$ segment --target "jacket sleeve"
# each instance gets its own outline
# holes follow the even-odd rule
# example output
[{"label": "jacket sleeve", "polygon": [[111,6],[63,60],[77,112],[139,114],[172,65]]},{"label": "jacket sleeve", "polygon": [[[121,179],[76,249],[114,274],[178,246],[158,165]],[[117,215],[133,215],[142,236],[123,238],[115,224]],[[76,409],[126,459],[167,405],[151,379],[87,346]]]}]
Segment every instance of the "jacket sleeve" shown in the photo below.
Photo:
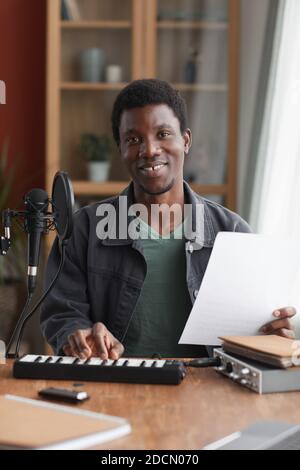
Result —
[{"label": "jacket sleeve", "polygon": [[[40,318],[42,332],[56,354],[62,354],[62,348],[66,344],[69,334],[78,329],[84,329],[89,328],[93,325],[90,316],[90,309],[87,282],[87,259],[88,229],[88,217],[83,210],[74,216],[74,228],[73,233],[66,247],[66,255],[65,262],[60,275],[56,283],[42,305]],[[49,257],[46,270],[45,281],[45,288],[47,288],[54,277],[58,269],[60,261],[60,255],[58,239],[56,238]]]},{"label": "jacket sleeve", "polygon": [[232,231],[236,232],[251,233],[253,232],[252,229],[248,223],[239,216],[237,216],[234,225],[234,230]]}]

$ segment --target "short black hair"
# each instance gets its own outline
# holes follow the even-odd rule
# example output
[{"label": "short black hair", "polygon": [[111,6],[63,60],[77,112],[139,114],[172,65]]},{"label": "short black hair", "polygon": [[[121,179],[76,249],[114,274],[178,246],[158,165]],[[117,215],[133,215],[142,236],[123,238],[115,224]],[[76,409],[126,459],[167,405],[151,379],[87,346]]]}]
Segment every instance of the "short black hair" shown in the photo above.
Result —
[{"label": "short black hair", "polygon": [[112,113],[112,128],[113,136],[118,146],[120,143],[120,136],[119,132],[121,117],[124,110],[132,109],[138,107],[142,107],[155,104],[166,104],[172,109],[180,124],[180,130],[183,133],[187,127],[187,113],[185,101],[178,91],[173,88],[168,82],[157,79],[139,79],[131,82],[120,92],[115,101]]}]

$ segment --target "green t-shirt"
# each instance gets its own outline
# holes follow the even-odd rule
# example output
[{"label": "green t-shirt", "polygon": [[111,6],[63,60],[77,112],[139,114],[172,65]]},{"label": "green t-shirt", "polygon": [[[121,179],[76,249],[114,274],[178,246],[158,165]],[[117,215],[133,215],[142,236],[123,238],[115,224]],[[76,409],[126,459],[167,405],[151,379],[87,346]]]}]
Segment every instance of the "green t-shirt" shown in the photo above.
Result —
[{"label": "green t-shirt", "polygon": [[[123,343],[125,348],[124,357],[150,357],[154,354],[159,354],[163,357],[197,357],[203,353],[203,347],[188,345],[177,345],[192,307],[191,301],[186,284],[185,238],[175,239],[183,228],[182,224],[176,228],[169,238],[160,235],[144,222],[140,220],[140,236],[147,265],[147,272],[140,297],[138,301],[130,323]],[[151,233],[151,237],[146,240],[145,233]]]}]

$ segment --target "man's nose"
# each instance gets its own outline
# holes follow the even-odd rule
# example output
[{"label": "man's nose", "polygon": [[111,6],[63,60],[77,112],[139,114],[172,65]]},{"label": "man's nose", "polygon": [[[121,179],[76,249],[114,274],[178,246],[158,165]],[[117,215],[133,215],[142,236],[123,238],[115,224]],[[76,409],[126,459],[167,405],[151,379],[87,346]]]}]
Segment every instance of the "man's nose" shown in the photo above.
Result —
[{"label": "man's nose", "polygon": [[159,142],[153,139],[149,139],[145,140],[141,143],[139,155],[140,157],[149,158],[153,157],[158,156],[161,154],[161,150]]}]

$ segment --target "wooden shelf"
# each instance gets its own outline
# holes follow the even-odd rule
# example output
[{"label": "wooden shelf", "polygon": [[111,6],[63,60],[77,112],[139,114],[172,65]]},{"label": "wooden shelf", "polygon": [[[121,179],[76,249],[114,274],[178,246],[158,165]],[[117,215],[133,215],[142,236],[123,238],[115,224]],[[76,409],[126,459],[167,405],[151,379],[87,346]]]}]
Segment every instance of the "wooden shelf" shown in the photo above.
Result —
[{"label": "wooden shelf", "polygon": [[107,181],[103,182],[83,181],[85,180],[79,181],[72,181],[73,188],[75,195],[80,196],[105,196],[116,195],[123,191],[129,183],[126,181]]},{"label": "wooden shelf", "polygon": [[60,86],[61,90],[79,90],[96,91],[105,90],[103,91],[116,90],[120,90],[125,86],[128,84],[126,82],[118,83],[108,83],[104,82],[99,83],[79,82],[62,82]]},{"label": "wooden shelf", "polygon": [[207,195],[226,195],[228,191],[228,187],[226,184],[220,185],[213,185],[209,184],[209,185],[200,184],[196,184],[192,183],[190,185],[195,192],[199,194],[204,196]]},{"label": "wooden shelf", "polygon": [[176,89],[180,91],[189,91],[193,92],[197,91],[208,92],[221,92],[223,93],[228,91],[228,85],[226,84],[222,84],[198,83],[194,84],[182,83],[172,83],[172,86]]},{"label": "wooden shelf", "polygon": [[129,21],[87,21],[81,20],[79,21],[61,21],[60,24],[62,29],[129,29],[132,27],[132,23]]},{"label": "wooden shelf", "polygon": [[157,29],[200,29],[207,30],[224,31],[228,30],[228,22],[218,22],[198,21],[157,21]]},{"label": "wooden shelf", "polygon": [[[104,182],[80,181],[77,180],[72,182],[73,187],[75,195],[80,196],[105,196],[116,195],[123,191],[129,183],[128,181],[108,181]],[[228,189],[227,185],[211,185],[191,184],[192,189],[197,193],[204,195],[225,195]]]},{"label": "wooden shelf", "polygon": [[[107,83],[103,82],[99,83],[77,82],[62,82],[60,86],[61,90],[79,90],[94,91],[98,91],[105,90],[103,91],[114,90],[120,90],[128,84],[126,82],[118,83]],[[171,83],[175,88],[180,91],[188,91],[195,92],[193,91],[212,92],[227,92],[228,88],[227,84],[211,84],[199,83],[195,84],[179,83]]]}]

